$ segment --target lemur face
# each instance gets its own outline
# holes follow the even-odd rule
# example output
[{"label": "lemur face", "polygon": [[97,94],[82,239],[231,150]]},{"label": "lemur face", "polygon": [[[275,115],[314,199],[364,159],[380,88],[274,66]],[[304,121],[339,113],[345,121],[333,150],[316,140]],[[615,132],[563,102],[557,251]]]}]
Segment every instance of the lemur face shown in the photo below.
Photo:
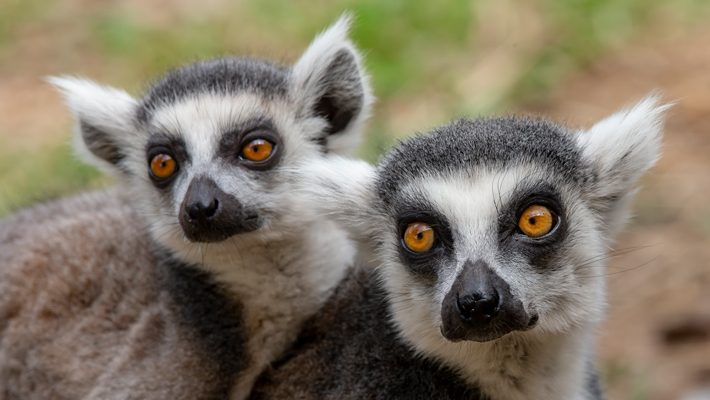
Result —
[{"label": "lemur face", "polygon": [[374,248],[390,301],[393,319],[406,338],[421,350],[442,354],[465,354],[459,343],[492,341],[508,334],[530,335],[565,332],[573,327],[597,322],[603,312],[605,261],[613,236],[625,222],[635,182],[656,161],[660,140],[660,124],[665,106],[658,106],[658,99],[650,97],[631,110],[617,113],[584,132],[576,132],[539,120],[508,118],[462,120],[408,140],[389,152],[375,171],[367,165],[341,161],[337,165],[315,162],[300,171],[318,183],[308,190],[331,205],[324,210],[347,226],[359,240]]},{"label": "lemur face", "polygon": [[317,38],[298,62],[291,69],[260,60],[228,58],[195,63],[173,71],[153,85],[139,101],[121,91],[74,79],[52,79],[53,83],[64,92],[78,122],[78,140],[98,164],[113,172],[128,185],[157,240],[169,247],[187,254],[200,255],[195,246],[206,243],[231,245],[233,235],[265,235],[278,225],[282,231],[284,220],[302,218],[303,201],[293,194],[284,171],[304,158],[350,153],[358,143],[362,123],[367,118],[372,96],[356,50],[347,38],[348,18],[345,17]]},{"label": "lemur face", "polygon": [[[561,330],[571,321],[594,318],[603,303],[602,269],[583,263],[602,250],[598,216],[582,198],[594,177],[591,166],[583,160],[581,150],[566,131],[554,125],[538,121],[511,119],[488,119],[476,121],[461,121],[405,143],[390,154],[379,169],[378,192],[380,210],[391,222],[390,236],[384,238],[383,257],[397,267],[388,269],[388,282],[392,287],[395,299],[406,298],[408,306],[421,312],[420,317],[435,323],[443,337],[450,341],[490,341],[512,332],[534,329]],[[590,246],[578,246],[581,241]]]},{"label": "lemur face", "polygon": [[159,107],[141,125],[147,134],[142,167],[131,172],[137,176],[142,173],[152,187],[145,187],[145,194],[150,193],[155,215],[165,227],[179,225],[181,232],[187,240],[195,242],[220,242],[236,234],[257,230],[279,215],[275,211],[289,206],[279,202],[284,181],[279,175],[280,168],[299,157],[298,147],[306,147],[301,152],[317,153],[316,143],[310,143],[294,121],[294,112],[284,100],[282,105],[256,94],[242,93],[231,95],[204,94]]},{"label": "lemur face", "polygon": [[469,340],[478,341],[494,340],[513,331],[526,331],[537,327],[547,330],[563,330],[570,321],[596,318],[603,304],[603,270],[600,265],[584,263],[604,251],[594,211],[577,198],[583,185],[549,167],[526,160],[504,172],[485,167],[477,171],[451,171],[441,175],[416,178],[403,185],[394,198],[388,198],[387,214],[395,227],[383,248],[383,256],[399,267],[388,269],[390,283],[396,287],[394,292],[416,303],[412,308],[428,312],[427,319],[436,323],[442,336],[451,341]]},{"label": "lemur face", "polygon": [[321,144],[309,136],[309,127],[298,120],[297,109],[286,95],[286,75],[274,67],[272,76],[259,78],[282,86],[267,94],[245,92],[221,95],[211,93],[194,95],[165,105],[159,105],[142,119],[141,126],[147,134],[142,166],[131,172],[136,175],[142,174],[150,184],[142,192],[150,196],[147,204],[152,205],[157,225],[155,237],[173,237],[178,240],[186,239],[191,242],[221,242],[237,234],[244,234],[278,225],[280,216],[294,209],[296,198],[289,195],[289,183],[282,171],[303,157],[316,156],[325,150]]}]

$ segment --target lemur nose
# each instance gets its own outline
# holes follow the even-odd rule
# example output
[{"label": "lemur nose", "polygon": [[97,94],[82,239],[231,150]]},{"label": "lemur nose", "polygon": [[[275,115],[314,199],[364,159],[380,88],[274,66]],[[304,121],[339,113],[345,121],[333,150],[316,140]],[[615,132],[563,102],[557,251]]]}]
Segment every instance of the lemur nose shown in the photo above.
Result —
[{"label": "lemur nose", "polygon": [[219,206],[219,202],[216,198],[212,198],[211,201],[199,201],[189,204],[185,207],[185,211],[188,217],[188,221],[191,223],[196,224],[207,221],[213,218],[215,215]]},{"label": "lemur nose", "polygon": [[459,297],[457,295],[457,307],[460,315],[464,320],[474,322],[488,322],[495,316],[499,303],[500,298],[494,287],[490,291],[482,292],[476,292]]}]

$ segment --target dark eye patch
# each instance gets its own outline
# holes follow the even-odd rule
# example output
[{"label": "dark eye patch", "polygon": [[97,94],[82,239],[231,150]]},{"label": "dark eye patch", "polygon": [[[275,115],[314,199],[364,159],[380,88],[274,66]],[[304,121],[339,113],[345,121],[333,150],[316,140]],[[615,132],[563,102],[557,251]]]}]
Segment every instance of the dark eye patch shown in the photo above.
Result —
[{"label": "dark eye patch", "polygon": [[[274,124],[272,120],[265,117],[250,120],[232,127],[223,134],[218,149],[217,156],[226,160],[230,163],[236,165],[241,165],[253,170],[257,170],[261,171],[270,169],[277,165],[283,151],[283,144]],[[256,163],[245,159],[241,156],[243,148],[248,142],[257,139],[264,139],[271,143],[273,147],[271,156],[263,162]]]},{"label": "dark eye patch", "polygon": [[165,188],[172,182],[179,173],[181,167],[190,163],[191,161],[185,142],[182,138],[168,135],[162,133],[152,134],[147,143],[145,151],[146,159],[146,173],[148,173],[151,160],[156,156],[160,154],[166,154],[170,156],[177,162],[178,168],[174,174],[169,179],[157,181],[152,180],[155,185],[159,188]]},{"label": "dark eye patch", "polygon": [[[453,255],[454,244],[452,231],[448,219],[424,201],[417,201],[403,204],[395,218],[399,242],[399,249],[401,260],[417,276],[427,279],[436,279],[439,266],[443,259],[450,259]],[[433,246],[430,250],[423,253],[416,253],[408,249],[403,242],[404,233],[409,225],[415,222],[422,222],[432,227],[435,234],[435,241]]]},{"label": "dark eye patch", "polygon": [[169,149],[173,153],[172,156],[176,158],[176,160],[182,164],[190,163],[191,161],[185,141],[180,137],[172,136],[161,133],[157,133],[150,136],[150,137],[146,145],[146,155],[148,162],[157,154],[152,150],[159,148]]},{"label": "dark eye patch", "polygon": [[[522,186],[514,190],[510,201],[499,209],[498,230],[499,245],[503,254],[514,252],[524,255],[532,264],[543,268],[549,258],[559,248],[567,234],[568,223],[564,206],[558,191],[550,184],[543,182],[539,182]],[[522,233],[518,226],[520,217],[525,210],[532,205],[541,205],[546,207],[557,215],[557,224],[548,234],[538,237],[530,237]]]}]

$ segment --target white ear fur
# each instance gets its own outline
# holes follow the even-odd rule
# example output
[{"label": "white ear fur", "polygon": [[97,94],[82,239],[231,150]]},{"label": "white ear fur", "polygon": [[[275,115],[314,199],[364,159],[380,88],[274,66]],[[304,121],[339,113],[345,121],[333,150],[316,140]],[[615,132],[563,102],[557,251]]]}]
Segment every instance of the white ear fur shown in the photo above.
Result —
[{"label": "white ear fur", "polygon": [[303,162],[292,169],[293,180],[296,184],[296,190],[307,197],[312,208],[319,214],[327,217],[338,223],[352,235],[353,239],[364,242],[372,238],[371,232],[376,226],[372,210],[374,198],[375,168],[367,162],[336,156],[313,158]]},{"label": "white ear fur", "polygon": [[592,163],[596,178],[591,194],[593,206],[606,214],[611,237],[622,228],[628,216],[628,211],[634,192],[634,186],[647,170],[655,164],[659,157],[663,128],[666,112],[673,104],[661,104],[660,95],[653,94],[648,96],[633,107],[616,113],[595,124],[592,128],[578,136],[577,141],[583,151],[584,157]]},{"label": "white ear fur", "polygon": [[136,100],[124,91],[106,86],[102,86],[85,79],[65,77],[50,77],[46,80],[55,87],[64,95],[67,106],[71,109],[76,123],[75,127],[74,144],[75,149],[85,161],[98,167],[110,173],[120,170],[119,163],[125,155],[128,147],[135,146],[137,141],[131,137],[137,135],[133,122],[133,114],[138,104]]},{"label": "white ear fur", "polygon": [[[351,18],[349,14],[343,14],[336,23],[316,37],[302,56],[294,66],[292,72],[291,90],[295,103],[300,105],[303,116],[316,115],[325,116],[329,123],[325,140],[328,150],[337,154],[350,155],[359,144],[364,123],[369,117],[374,99],[367,75],[362,66],[362,57],[348,37]],[[322,104],[325,99],[327,104]]]}]

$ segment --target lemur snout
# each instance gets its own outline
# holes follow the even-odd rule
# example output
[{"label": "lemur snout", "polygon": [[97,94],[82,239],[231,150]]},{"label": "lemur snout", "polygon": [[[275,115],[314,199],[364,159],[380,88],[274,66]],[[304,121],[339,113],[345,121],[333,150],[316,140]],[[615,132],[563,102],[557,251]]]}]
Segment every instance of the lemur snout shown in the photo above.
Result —
[{"label": "lemur snout", "polygon": [[179,219],[184,232],[189,240],[197,242],[216,242],[224,240],[236,234],[250,232],[259,228],[260,222],[256,211],[246,210],[239,200],[221,190],[213,180],[205,177],[197,177],[190,183],[181,206]]},{"label": "lemur snout", "polygon": [[442,322],[441,333],[448,339],[452,341],[468,340],[484,342],[496,339],[514,330],[525,330],[533,328],[529,324],[530,319],[521,302],[512,295],[508,283],[489,267],[487,263],[481,260],[473,262],[469,260],[464,265],[462,270],[443,301],[442,310]]}]

